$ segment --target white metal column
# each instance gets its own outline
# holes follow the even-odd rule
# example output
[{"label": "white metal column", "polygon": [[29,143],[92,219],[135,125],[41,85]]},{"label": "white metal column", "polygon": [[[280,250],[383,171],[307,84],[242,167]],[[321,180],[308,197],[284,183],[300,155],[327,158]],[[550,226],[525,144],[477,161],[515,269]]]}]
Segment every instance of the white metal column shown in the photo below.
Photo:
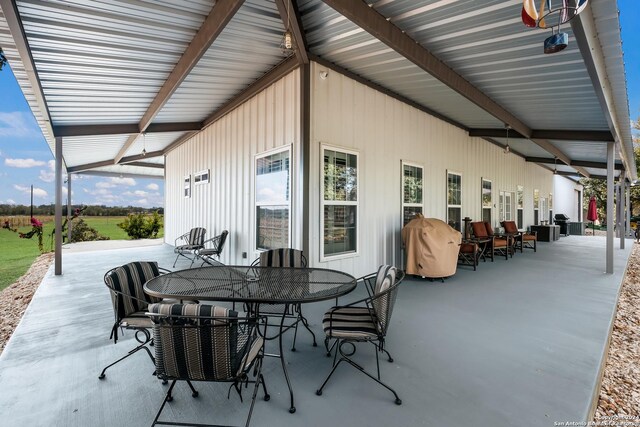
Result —
[{"label": "white metal column", "polygon": [[62,137],[56,137],[55,140],[55,219],[55,263],[55,275],[62,275],[62,187],[63,183],[62,176]]},{"label": "white metal column", "polygon": [[631,215],[630,194],[631,189],[630,182],[626,181],[625,184],[625,210],[626,222],[626,226],[625,230],[626,230],[628,236],[633,237],[633,232],[631,228],[631,224],[630,219]]},{"label": "white metal column", "polygon": [[614,225],[614,167],[615,143],[611,142],[607,144],[607,188],[606,211],[606,225],[607,229],[606,234],[606,273],[613,274],[613,265]]},{"label": "white metal column", "polygon": [[620,175],[618,186],[618,192],[617,196],[618,200],[619,200],[617,204],[618,208],[617,216],[618,220],[618,228],[619,232],[618,235],[620,239],[620,249],[625,249],[626,230],[625,211],[625,180],[626,182],[624,170]]}]

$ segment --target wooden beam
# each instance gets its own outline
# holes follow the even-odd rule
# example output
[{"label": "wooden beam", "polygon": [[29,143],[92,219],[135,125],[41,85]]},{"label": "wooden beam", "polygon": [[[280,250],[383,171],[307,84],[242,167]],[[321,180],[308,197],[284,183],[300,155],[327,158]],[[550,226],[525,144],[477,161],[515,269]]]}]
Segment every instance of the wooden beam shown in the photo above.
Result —
[{"label": "wooden beam", "polygon": [[321,57],[310,53],[309,58],[315,62],[362,84],[410,106],[426,113],[443,121],[461,129],[468,130],[465,126],[447,117],[403,96],[367,79],[344,68]]},{"label": "wooden beam", "polygon": [[129,163],[140,160],[146,159],[163,156],[164,154],[164,150],[158,150],[160,151],[155,151],[146,153],[145,155],[141,154],[130,156],[123,157],[118,164],[124,164]]},{"label": "wooden beam", "polygon": [[244,2],[244,0],[217,0],[211,11],[161,88],[143,116],[139,124],[139,132],[144,132],[158,113],[182,82],[189,74],[226,26]]},{"label": "wooden beam", "polygon": [[428,73],[496,118],[509,125],[519,133],[528,137],[531,135],[531,129],[520,120],[458,74],[451,68],[410,37],[362,0],[321,0],[370,34]]},{"label": "wooden beam", "polygon": [[126,141],[121,148],[114,159],[114,163],[116,164],[120,162],[120,161],[125,155],[129,149],[142,134],[140,133],[134,133],[129,136]]},{"label": "wooden beam", "polygon": [[292,0],[274,0],[284,25],[285,30],[289,30],[292,34],[294,42],[294,47],[296,56],[300,64],[309,64],[309,58],[307,52],[307,45],[303,30],[299,12],[296,4],[294,4]]},{"label": "wooden beam", "polygon": [[114,160],[107,160],[105,161],[95,162],[86,164],[69,167],[67,169],[67,173],[76,173],[93,169],[101,167],[114,165]]},{"label": "wooden beam", "polygon": [[[579,160],[571,160],[569,166],[577,166],[589,168],[606,169],[608,165],[604,162],[599,162]],[[531,157],[527,157],[524,159],[528,162],[540,163],[545,164],[554,164],[555,162],[553,158]],[[623,163],[615,163],[615,170],[625,170]]]},{"label": "wooden beam", "polygon": [[[76,125],[54,126],[53,130],[57,136],[64,137],[91,136],[106,135],[129,134],[138,134],[138,124],[132,123],[130,124],[111,124],[89,125]],[[182,123],[156,123],[149,125],[145,133],[151,133],[174,132],[199,130],[203,127],[201,122],[184,122]]]},{"label": "wooden beam", "polygon": [[[609,142],[614,141],[610,131],[593,131],[571,130],[534,130],[532,132],[531,138],[556,140],[579,141],[588,141]],[[500,129],[476,129],[469,129],[469,136],[501,138],[506,136],[506,132],[504,128]],[[526,137],[514,131],[510,131],[508,137],[522,139]]]},{"label": "wooden beam", "polygon": [[165,168],[164,164],[152,163],[136,161],[133,161],[126,164],[129,166],[133,166],[151,168],[159,169],[163,169]]},{"label": "wooden beam", "polygon": [[142,174],[134,173],[136,174],[128,173],[115,172],[99,171],[95,171],[90,170],[86,171],[78,172],[77,175],[99,176],[110,177],[124,177],[139,178],[164,179],[163,176],[156,175],[150,174],[146,174],[140,173]]},{"label": "wooden beam", "polygon": [[295,57],[289,57],[276,66],[237,95],[217,110],[203,122],[203,129],[210,125],[236,108],[243,103],[297,68],[299,65]]}]

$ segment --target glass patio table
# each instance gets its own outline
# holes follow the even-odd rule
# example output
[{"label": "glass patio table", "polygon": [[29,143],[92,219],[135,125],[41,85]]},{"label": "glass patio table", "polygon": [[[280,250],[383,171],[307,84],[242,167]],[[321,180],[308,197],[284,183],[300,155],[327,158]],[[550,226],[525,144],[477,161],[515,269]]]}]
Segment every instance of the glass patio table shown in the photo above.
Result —
[{"label": "glass patio table", "polygon": [[[335,270],[316,268],[296,268],[218,265],[176,271],[153,278],[144,285],[145,292],[153,297],[186,300],[199,300],[237,302],[247,303],[250,312],[259,313],[261,304],[284,304],[285,306],[315,302],[336,298],[351,292],[356,286],[356,279],[349,274]],[[281,363],[290,394],[290,412],[295,413],[294,397],[286,366],[282,345],[282,337],[285,327],[283,315],[278,336]]]}]

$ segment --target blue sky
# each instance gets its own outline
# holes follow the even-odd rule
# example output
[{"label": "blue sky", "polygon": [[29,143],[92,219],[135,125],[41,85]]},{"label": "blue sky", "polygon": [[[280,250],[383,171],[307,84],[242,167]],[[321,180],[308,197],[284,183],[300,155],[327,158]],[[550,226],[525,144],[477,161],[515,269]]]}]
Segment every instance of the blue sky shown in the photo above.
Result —
[{"label": "blue sky", "polygon": [[[53,156],[40,131],[30,111],[10,68],[4,68],[0,74],[0,203],[19,204],[29,205],[30,195],[30,186],[34,185],[34,204],[54,203],[53,166]],[[161,179],[154,179],[83,176],[76,175],[72,184],[72,203],[77,204],[96,204],[114,206],[129,206],[154,207],[163,206],[163,183]],[[634,28],[640,20],[640,10],[637,6],[637,0],[618,0],[622,33],[630,112],[630,117],[634,122],[640,115],[640,31]]]}]

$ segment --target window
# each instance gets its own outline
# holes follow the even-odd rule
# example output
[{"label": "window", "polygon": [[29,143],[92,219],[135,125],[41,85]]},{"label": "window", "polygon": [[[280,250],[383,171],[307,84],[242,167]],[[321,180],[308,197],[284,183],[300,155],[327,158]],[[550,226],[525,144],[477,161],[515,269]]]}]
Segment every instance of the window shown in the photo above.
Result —
[{"label": "window", "polygon": [[489,222],[491,225],[492,209],[492,182],[483,178],[481,180],[482,192],[481,196],[482,204],[482,221]]},{"label": "window", "polygon": [[256,249],[265,250],[286,247],[290,247],[290,164],[290,148],[256,156],[255,198],[256,210]]},{"label": "window", "polygon": [[358,153],[322,146],[322,179],[323,183],[321,205],[322,210],[321,223],[323,234],[321,253],[322,258],[353,254],[357,253],[358,248],[357,244],[358,206]]},{"label": "window", "polygon": [[523,222],[524,200],[524,191],[523,186],[519,185],[517,187],[517,225],[519,228],[523,228]]},{"label": "window", "polygon": [[545,214],[547,211],[548,207],[547,203],[547,199],[543,197],[540,197],[539,202],[539,210],[542,214],[543,215],[538,215],[540,222],[546,221]]},{"label": "window", "polygon": [[416,214],[423,214],[423,167],[403,162],[402,163],[402,186],[403,184],[402,192],[403,196],[402,203],[402,210],[403,226],[413,219]]},{"label": "window", "polygon": [[194,174],[194,185],[199,185],[209,183],[209,175],[210,177],[209,169],[208,169],[201,171]]},{"label": "window", "polygon": [[462,231],[461,224],[462,193],[461,188],[461,174],[447,171],[447,223],[453,228],[459,231]]},{"label": "window", "polygon": [[539,191],[538,189],[534,189],[533,194],[534,214],[534,225],[539,225],[539,201],[540,203],[539,196]]},{"label": "window", "polygon": [[552,193],[549,193],[548,201],[549,217],[549,223],[552,224],[553,224],[553,197]]},{"label": "window", "polygon": [[183,183],[184,181],[184,197],[186,198],[190,198],[191,196],[191,179],[190,175],[185,175],[184,178]]}]

